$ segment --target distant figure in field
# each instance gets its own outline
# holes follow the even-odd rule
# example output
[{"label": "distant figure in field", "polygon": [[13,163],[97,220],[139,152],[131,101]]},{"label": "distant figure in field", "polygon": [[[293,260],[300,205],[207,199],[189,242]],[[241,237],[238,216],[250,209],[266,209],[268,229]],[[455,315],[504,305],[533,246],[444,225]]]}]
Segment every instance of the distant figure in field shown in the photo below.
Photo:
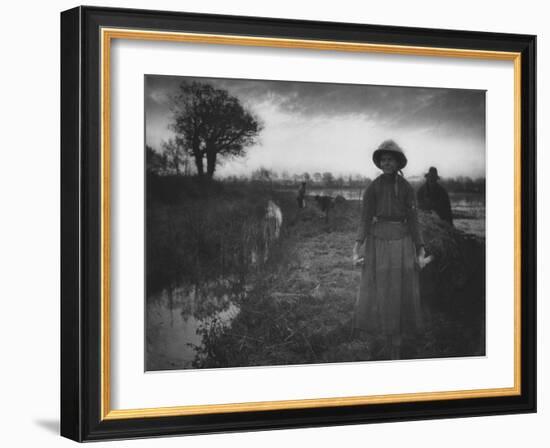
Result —
[{"label": "distant figure in field", "polygon": [[419,189],[417,193],[417,201],[420,209],[428,211],[435,211],[442,220],[447,222],[453,226],[451,207],[448,193],[443,186],[438,183],[439,178],[437,168],[433,167],[430,167],[428,173],[425,174],[426,181]]},{"label": "distant figure in field", "polygon": [[298,208],[302,209],[305,208],[305,204],[306,186],[306,182],[301,182],[301,184],[298,190],[297,198]]},{"label": "distant figure in field", "polygon": [[332,208],[333,204],[333,200],[331,196],[321,195],[323,196],[315,195],[315,200],[320,209],[325,215],[325,221],[328,222],[328,217],[330,208]]}]

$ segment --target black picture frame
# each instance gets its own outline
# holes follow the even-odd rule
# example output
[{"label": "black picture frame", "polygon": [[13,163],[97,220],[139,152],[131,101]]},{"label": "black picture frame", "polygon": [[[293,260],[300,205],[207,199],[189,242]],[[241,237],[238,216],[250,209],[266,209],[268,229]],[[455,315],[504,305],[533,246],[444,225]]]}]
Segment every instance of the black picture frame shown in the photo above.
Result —
[{"label": "black picture frame", "polygon": [[[78,7],[61,13],[61,431],[61,435],[77,441],[150,437],[157,436],[305,427],[536,412],[536,57],[536,36],[526,35],[292,20],[92,7]],[[148,30],[285,39],[363,43],[412,47],[510,52],[521,55],[520,77],[520,169],[518,182],[521,205],[519,249],[521,286],[519,303],[520,341],[519,367],[520,374],[519,393],[515,395],[315,407],[177,415],[105,418],[104,392],[102,384],[102,216],[101,85],[101,28]]]}]

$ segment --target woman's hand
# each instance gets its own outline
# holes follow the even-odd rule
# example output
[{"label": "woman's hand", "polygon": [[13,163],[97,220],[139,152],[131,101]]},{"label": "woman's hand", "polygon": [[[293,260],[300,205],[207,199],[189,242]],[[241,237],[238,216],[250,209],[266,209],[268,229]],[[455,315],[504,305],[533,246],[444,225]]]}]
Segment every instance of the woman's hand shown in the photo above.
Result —
[{"label": "woman's hand", "polygon": [[359,253],[360,243],[356,242],[353,248],[352,257],[353,265],[356,266],[360,266],[362,265],[364,261],[364,257],[360,256]]},{"label": "woman's hand", "polygon": [[421,247],[417,249],[417,257],[416,261],[418,266],[420,270],[424,268],[425,264],[425,251],[424,246],[419,246]]},{"label": "woman's hand", "polygon": [[433,255],[426,257],[425,250],[423,246],[422,245],[418,251],[417,260],[417,261],[419,268],[422,269],[434,259]]}]

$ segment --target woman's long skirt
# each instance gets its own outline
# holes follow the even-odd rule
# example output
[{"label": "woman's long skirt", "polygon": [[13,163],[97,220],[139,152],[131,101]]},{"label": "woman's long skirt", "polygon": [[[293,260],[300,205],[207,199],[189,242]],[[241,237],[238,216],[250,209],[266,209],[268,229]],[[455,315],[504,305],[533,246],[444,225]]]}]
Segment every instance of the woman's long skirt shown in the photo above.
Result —
[{"label": "woman's long skirt", "polygon": [[419,289],[419,274],[416,262],[416,249],[409,234],[402,238],[393,240],[379,239],[369,235],[365,244],[365,260],[363,266],[360,286],[355,308],[354,327],[371,333],[382,334],[388,336],[396,336],[406,333],[415,333],[422,330],[423,325]]}]

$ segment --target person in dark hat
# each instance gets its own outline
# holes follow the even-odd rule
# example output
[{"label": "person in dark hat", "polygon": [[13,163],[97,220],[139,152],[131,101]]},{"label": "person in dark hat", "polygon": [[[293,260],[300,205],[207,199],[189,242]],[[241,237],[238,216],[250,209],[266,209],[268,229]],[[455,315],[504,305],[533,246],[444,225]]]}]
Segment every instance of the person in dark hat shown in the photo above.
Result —
[{"label": "person in dark hat", "polygon": [[354,313],[353,326],[354,333],[363,333],[383,336],[385,341],[385,357],[398,360],[401,356],[401,342],[403,335],[414,335],[423,330],[423,320],[421,310],[419,284],[419,270],[423,265],[425,258],[424,245],[417,218],[416,200],[413,188],[404,178],[401,170],[407,165],[407,159],[401,148],[392,140],[386,140],[373,152],[373,162],[383,172],[368,187],[363,195],[362,212],[353,252],[353,263],[362,266],[361,279]]},{"label": "person in dark hat", "polygon": [[297,200],[298,208],[302,209],[305,208],[306,185],[306,184],[307,183],[303,181],[300,185],[297,195]]},{"label": "person in dark hat", "polygon": [[436,167],[430,167],[425,176],[426,181],[419,189],[417,193],[417,199],[419,208],[426,211],[434,211],[442,220],[447,222],[451,225],[453,225],[452,214],[449,196],[445,188],[437,182],[440,178]]}]

